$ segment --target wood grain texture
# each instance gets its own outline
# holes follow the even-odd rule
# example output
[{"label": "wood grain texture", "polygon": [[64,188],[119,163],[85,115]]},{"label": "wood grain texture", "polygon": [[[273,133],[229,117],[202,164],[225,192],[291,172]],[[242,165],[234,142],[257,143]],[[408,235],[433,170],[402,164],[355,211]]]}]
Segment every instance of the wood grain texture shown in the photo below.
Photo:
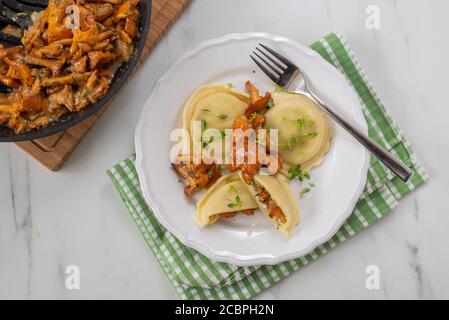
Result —
[{"label": "wood grain texture", "polygon": [[[106,110],[107,106],[104,106],[101,110],[79,124],[60,133],[44,138],[38,140],[15,143],[16,145],[52,171],[57,171],[95,124],[101,115]],[[191,1],[192,0],[153,0],[151,25],[144,49],[137,65],[138,67],[146,59],[152,50]]]}]

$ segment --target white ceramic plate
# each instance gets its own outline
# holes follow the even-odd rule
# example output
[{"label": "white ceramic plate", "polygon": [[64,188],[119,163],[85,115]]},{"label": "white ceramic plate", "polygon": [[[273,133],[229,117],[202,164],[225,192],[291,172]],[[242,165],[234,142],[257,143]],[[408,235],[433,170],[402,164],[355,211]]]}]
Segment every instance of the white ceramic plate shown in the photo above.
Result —
[{"label": "white ceramic plate", "polygon": [[273,91],[274,86],[252,62],[248,55],[260,41],[284,54],[297,63],[309,77],[312,85],[322,98],[352,122],[367,133],[367,128],[358,98],[342,74],[309,48],[289,39],[262,33],[230,34],[205,42],[181,57],[158,82],[153,92],[146,103],[137,128],[135,138],[137,157],[136,165],[145,198],[152,208],[159,222],[186,245],[195,249],[213,260],[242,265],[274,264],[305,255],[332,237],[350,214],[365,185],[370,156],[359,144],[340,128],[334,125],[335,132],[331,149],[321,166],[312,170],[312,178],[317,187],[304,199],[299,198],[300,185],[292,185],[298,196],[301,214],[301,223],[290,238],[285,238],[261,213],[251,217],[240,215],[232,219],[223,219],[202,230],[194,222],[195,203],[183,195],[183,188],[170,165],[169,151],[172,145],[169,139],[171,130],[179,126],[183,106],[194,90],[203,84],[232,82],[238,91],[244,91],[244,82],[249,79],[263,91]]}]

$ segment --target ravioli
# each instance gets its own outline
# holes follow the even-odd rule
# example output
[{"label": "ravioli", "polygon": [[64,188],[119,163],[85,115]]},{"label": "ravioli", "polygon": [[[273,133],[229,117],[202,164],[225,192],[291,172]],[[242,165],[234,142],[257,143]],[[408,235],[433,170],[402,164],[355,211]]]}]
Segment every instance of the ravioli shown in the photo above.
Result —
[{"label": "ravioli", "polygon": [[305,162],[300,164],[302,169],[308,171],[312,168],[318,166],[322,163],[323,158],[328,152],[330,148],[331,141],[333,133],[332,128],[327,124],[326,123],[326,127],[325,138],[323,142],[323,143],[317,153],[309,160]]},{"label": "ravioli", "polygon": [[235,91],[226,86],[218,84],[204,85],[197,89],[189,99],[186,104],[183,111],[183,128],[188,131],[192,138],[192,121],[199,121],[204,123],[202,130],[213,128],[222,131],[231,128],[235,117],[243,114],[249,103],[249,97],[241,93]]},{"label": "ravioli", "polygon": [[[300,215],[298,203],[287,179],[287,178],[280,174],[275,176],[261,175],[255,175],[252,181],[245,184],[249,191],[255,199],[262,212],[268,217],[275,227],[281,231],[284,235],[288,236],[292,234],[295,228],[299,223],[300,219]],[[273,209],[278,206],[282,211],[283,217],[273,215]],[[268,198],[262,194],[268,193]],[[240,173],[240,177],[244,182],[243,178]]]},{"label": "ravioli", "polygon": [[236,172],[231,174],[221,177],[206,193],[199,201],[193,218],[200,227],[204,227],[213,223],[219,219],[220,215],[232,212],[238,212],[258,208],[258,205]]},{"label": "ravioli", "polygon": [[332,135],[332,131],[323,114],[313,102],[307,97],[301,94],[279,93],[274,93],[273,98],[274,106],[265,114],[266,118],[266,127],[272,129],[278,129],[279,148],[279,152],[285,161],[287,165],[300,165],[307,170],[321,163],[322,157],[328,152]]}]

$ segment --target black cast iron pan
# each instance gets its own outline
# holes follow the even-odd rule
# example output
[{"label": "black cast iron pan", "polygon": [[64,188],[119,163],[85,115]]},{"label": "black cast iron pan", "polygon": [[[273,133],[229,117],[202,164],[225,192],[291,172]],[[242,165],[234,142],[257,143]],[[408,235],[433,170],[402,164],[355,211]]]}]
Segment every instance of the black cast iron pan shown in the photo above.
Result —
[{"label": "black cast iron pan", "polygon": [[[62,131],[74,126],[95,113],[112,100],[114,96],[126,81],[135,67],[145,44],[149,30],[151,14],[152,0],[142,0],[139,5],[140,14],[140,30],[139,35],[134,41],[134,51],[128,61],[123,63],[116,72],[112,80],[111,85],[106,95],[93,104],[91,104],[81,111],[64,114],[57,120],[44,127],[17,134],[13,130],[6,127],[0,127],[0,142],[15,142],[39,139]],[[30,24],[30,12],[43,10],[47,5],[47,0],[0,0],[0,27],[12,23],[24,29]],[[8,35],[0,32],[0,42],[9,42],[10,44],[17,44],[17,39],[12,38]],[[7,88],[4,87],[0,89],[6,90]]]}]

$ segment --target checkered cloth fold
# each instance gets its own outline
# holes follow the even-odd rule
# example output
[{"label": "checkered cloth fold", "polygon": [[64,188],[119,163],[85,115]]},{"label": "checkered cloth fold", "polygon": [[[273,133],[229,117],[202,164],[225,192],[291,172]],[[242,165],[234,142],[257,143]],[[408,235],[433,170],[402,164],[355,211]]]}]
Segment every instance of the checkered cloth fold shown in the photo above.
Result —
[{"label": "checkered cloth fold", "polygon": [[344,37],[338,34],[330,34],[323,39],[312,44],[311,48],[316,51],[344,74],[346,78],[356,91],[362,104],[363,112],[369,127],[369,136],[414,169],[414,175],[409,183],[404,183],[380,163],[376,158],[372,157],[365,189],[352,214],[331,239],[305,256],[273,266],[264,266],[242,267],[212,261],[196,251],[185,246],[159,224],[143,197],[140,189],[137,172],[134,165],[135,157],[133,156],[111,168],[108,173],[119,193],[131,216],[148,245],[176,290],[183,299],[246,299],[253,296],[308,264],[349,238],[360,232],[393,210],[400,199],[423,183],[428,178],[417,160],[407,140],[390,116],[371,85]]}]

